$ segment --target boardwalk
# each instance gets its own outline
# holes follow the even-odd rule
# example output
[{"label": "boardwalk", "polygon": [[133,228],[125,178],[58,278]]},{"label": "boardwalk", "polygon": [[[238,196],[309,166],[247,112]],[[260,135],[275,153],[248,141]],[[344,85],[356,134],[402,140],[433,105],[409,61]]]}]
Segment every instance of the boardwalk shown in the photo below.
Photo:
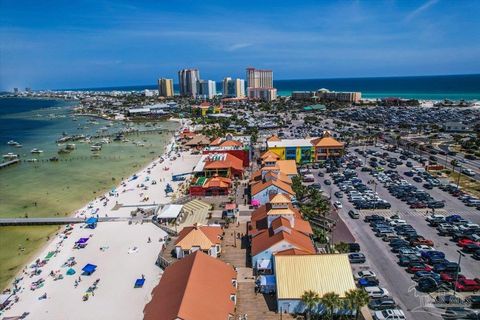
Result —
[{"label": "boardwalk", "polygon": [[[280,315],[275,312],[276,308],[275,296],[255,294],[255,279],[250,263],[250,258],[249,254],[248,241],[246,237],[241,238],[246,232],[246,223],[232,223],[225,231],[225,235],[222,244],[222,254],[220,259],[232,265],[236,268],[238,285],[237,297],[236,314],[235,319],[241,319],[242,316],[247,315],[248,319],[280,319]],[[281,319],[295,319],[287,314],[283,314]]]}]

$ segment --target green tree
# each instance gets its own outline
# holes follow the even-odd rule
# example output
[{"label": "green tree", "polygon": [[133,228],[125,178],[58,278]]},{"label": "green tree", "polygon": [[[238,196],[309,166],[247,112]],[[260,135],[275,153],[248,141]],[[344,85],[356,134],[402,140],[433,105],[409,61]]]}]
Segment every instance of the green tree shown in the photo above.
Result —
[{"label": "green tree", "polygon": [[333,319],[335,309],[341,307],[342,303],[342,301],[340,297],[337,293],[333,292],[331,292],[324,294],[324,296],[320,299],[320,303],[325,307],[327,315],[330,319]]},{"label": "green tree", "polygon": [[352,289],[345,293],[346,303],[349,309],[357,311],[356,312],[356,316],[355,320],[359,318],[360,309],[364,306],[368,304],[370,299],[368,295],[365,290],[359,289]]},{"label": "green tree", "polygon": [[336,250],[340,253],[348,253],[349,251],[349,246],[348,244],[344,242],[341,242],[335,245],[335,250]]},{"label": "green tree", "polygon": [[308,290],[303,293],[301,297],[301,301],[303,302],[306,307],[306,311],[307,319],[310,319],[314,308],[315,308],[320,301],[320,297],[318,293],[314,291],[310,290]]},{"label": "green tree", "polygon": [[453,173],[454,175],[455,171],[455,167],[459,166],[458,165],[458,160],[454,159],[449,163],[452,165]]}]

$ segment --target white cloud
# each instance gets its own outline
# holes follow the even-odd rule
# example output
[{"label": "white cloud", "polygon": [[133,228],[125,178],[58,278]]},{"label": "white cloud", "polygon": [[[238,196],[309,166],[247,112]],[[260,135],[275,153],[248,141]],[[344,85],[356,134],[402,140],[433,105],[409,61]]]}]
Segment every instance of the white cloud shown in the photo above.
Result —
[{"label": "white cloud", "polygon": [[438,0],[429,0],[424,4],[411,12],[405,17],[405,21],[409,22],[410,21],[420,14],[427,10],[434,5],[440,1]]},{"label": "white cloud", "polygon": [[252,46],[254,44],[250,43],[238,43],[231,45],[225,49],[228,51],[234,51],[248,47]]}]

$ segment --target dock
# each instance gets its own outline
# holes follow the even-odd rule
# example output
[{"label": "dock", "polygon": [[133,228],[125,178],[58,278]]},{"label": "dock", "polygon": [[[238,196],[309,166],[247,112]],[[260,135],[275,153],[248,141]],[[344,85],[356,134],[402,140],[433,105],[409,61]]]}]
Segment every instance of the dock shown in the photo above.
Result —
[{"label": "dock", "polygon": [[0,163],[0,169],[16,164],[20,162],[20,159],[13,159],[15,160],[11,160],[6,162]]}]

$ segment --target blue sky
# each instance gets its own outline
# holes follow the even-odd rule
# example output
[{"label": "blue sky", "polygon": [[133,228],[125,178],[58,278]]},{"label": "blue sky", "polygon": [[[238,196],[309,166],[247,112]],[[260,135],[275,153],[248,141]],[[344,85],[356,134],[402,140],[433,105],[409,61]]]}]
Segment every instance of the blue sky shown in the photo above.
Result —
[{"label": "blue sky", "polygon": [[286,79],[480,73],[480,1],[458,0],[313,1],[207,1],[170,0],[142,1],[42,1],[0,0],[0,89],[10,89],[14,87],[51,88],[69,88],[153,84],[158,77],[176,78],[178,68],[199,67],[202,78],[219,80],[226,76],[244,76],[245,67],[273,68],[275,79]]}]

